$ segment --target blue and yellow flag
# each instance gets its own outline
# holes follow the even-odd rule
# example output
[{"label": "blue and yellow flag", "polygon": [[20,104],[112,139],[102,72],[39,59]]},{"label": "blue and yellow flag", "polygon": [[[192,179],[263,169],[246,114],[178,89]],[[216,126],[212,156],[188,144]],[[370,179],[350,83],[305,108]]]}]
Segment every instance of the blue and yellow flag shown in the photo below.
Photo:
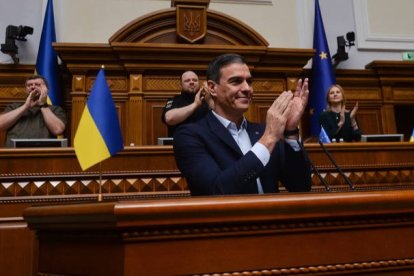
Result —
[{"label": "blue and yellow flag", "polygon": [[83,112],[74,138],[74,146],[76,154],[82,170],[85,170],[94,165],[114,155],[119,151],[123,149],[123,140],[116,110],[109,87],[108,87],[103,69],[101,69],[98,74]]},{"label": "blue and yellow flag", "polygon": [[409,141],[412,142],[414,142],[414,127]]},{"label": "blue and yellow flag", "polygon": [[323,127],[322,125],[321,128],[319,136],[319,141],[321,141],[323,143],[331,143],[331,141],[324,128]]},{"label": "blue and yellow flag", "polygon": [[62,105],[62,95],[60,87],[58,62],[57,55],[55,51],[52,46],[52,42],[56,42],[56,37],[54,19],[53,4],[53,0],[48,0],[47,6],[43,23],[42,32],[39,47],[36,64],[36,72],[41,75],[47,79],[49,85],[48,102],[53,105]]},{"label": "blue and yellow flag", "polygon": [[324,27],[319,5],[319,1],[315,0],[314,36],[313,47],[316,51],[315,56],[313,57],[311,74],[310,85],[309,103],[310,113],[310,124],[311,136],[317,136],[320,132],[320,127],[319,118],[326,106],[326,94],[328,87],[336,82],[332,67],[331,58],[328,45],[326,38]]}]

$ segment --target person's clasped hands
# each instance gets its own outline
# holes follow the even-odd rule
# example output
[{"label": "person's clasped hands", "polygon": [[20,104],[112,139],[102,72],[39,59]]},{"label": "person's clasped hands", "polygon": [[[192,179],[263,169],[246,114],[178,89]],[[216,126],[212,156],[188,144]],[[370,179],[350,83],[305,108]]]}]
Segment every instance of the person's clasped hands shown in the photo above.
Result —
[{"label": "person's clasped hands", "polygon": [[[277,141],[285,139],[285,135],[286,131],[291,132],[297,130],[301,118],[303,114],[308,101],[309,90],[308,87],[308,77],[304,80],[300,79],[297,84],[295,92],[287,91],[282,92],[276,100],[271,105],[267,112],[266,122],[266,126],[264,134],[260,140],[260,142],[264,145],[272,152],[274,146]],[[293,135],[297,139],[297,135]]]},{"label": "person's clasped hands", "polygon": [[[351,122],[352,126],[356,125],[356,115],[358,108],[358,103],[357,101],[351,112],[350,113]],[[344,125],[345,121],[345,114],[346,110],[345,106],[342,106],[341,111],[339,116],[338,127],[342,127]]]},{"label": "person's clasped hands", "polygon": [[31,86],[28,97],[27,98],[25,104],[29,108],[37,105],[40,106],[44,105],[47,101],[48,90],[46,86],[43,84],[39,86]]},{"label": "person's clasped hands", "polygon": [[278,140],[284,139],[284,131],[290,131],[295,130],[298,126],[307,104],[309,92],[308,87],[308,81],[307,77],[304,81],[300,79],[297,84],[296,90],[295,92],[289,91],[285,91],[281,93],[279,97],[275,100],[267,112],[266,125],[266,132],[271,133]]}]

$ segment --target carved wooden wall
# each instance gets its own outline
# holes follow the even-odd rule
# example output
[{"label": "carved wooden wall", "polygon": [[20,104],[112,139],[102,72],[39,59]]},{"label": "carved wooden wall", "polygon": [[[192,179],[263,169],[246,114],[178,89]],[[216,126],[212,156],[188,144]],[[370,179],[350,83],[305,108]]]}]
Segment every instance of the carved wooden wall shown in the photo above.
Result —
[{"label": "carved wooden wall", "polygon": [[382,94],[381,118],[384,133],[404,133],[407,141],[410,136],[414,126],[414,61],[374,61],[365,66],[368,70],[373,69],[376,73]]},{"label": "carved wooden wall", "polygon": [[[166,136],[167,130],[160,119],[163,106],[167,99],[179,93],[179,77],[184,70],[195,70],[203,81],[208,62],[217,55],[228,52],[236,52],[246,57],[254,78],[253,86],[255,93],[253,103],[246,115],[248,119],[264,122],[267,109],[275,98],[285,89],[294,89],[297,78],[309,75],[309,71],[302,68],[315,52],[311,49],[277,49],[268,47],[266,40],[255,31],[238,20],[227,15],[208,9],[208,0],[180,1],[172,1],[172,8],[158,11],[136,19],[123,27],[110,38],[108,44],[62,43],[53,44],[63,62],[62,71],[64,82],[64,107],[68,114],[69,120],[66,135],[72,141],[89,93],[100,66],[105,65],[106,76],[117,108],[125,145],[155,145],[158,137]],[[365,70],[336,70],[337,82],[345,88],[347,95],[348,108],[359,102],[358,118],[363,132],[367,134],[382,133],[404,133],[407,140],[410,135],[414,124],[412,109],[414,105],[414,62],[404,61],[372,61]],[[0,67],[0,109],[3,110],[7,103],[24,100],[24,79],[34,71],[34,65],[2,65]],[[205,33],[190,41],[184,39],[177,18],[187,12],[195,12],[200,14],[200,24],[206,24]],[[303,138],[307,137],[307,117],[302,120]],[[4,145],[4,133],[0,131],[0,146]]]},{"label": "carved wooden wall", "polygon": [[[180,92],[179,78],[184,70],[194,70],[204,80],[208,63],[216,56],[228,52],[235,52],[244,55],[255,74],[255,102],[246,117],[263,122],[265,111],[274,98],[283,90],[293,88],[297,78],[303,71],[303,67],[313,54],[313,49],[270,49],[266,40],[254,30],[240,21],[227,15],[208,9],[209,0],[197,1],[172,1],[172,8],[158,11],[136,19],[122,28],[111,37],[108,44],[76,44],[60,43],[53,45],[73,78],[72,87],[70,91],[72,117],[69,137],[73,137],[92,83],[101,64],[105,65],[107,79],[117,106],[125,144],[142,145],[156,145],[157,138],[167,136],[167,130],[161,121],[161,112],[166,100]],[[198,22],[188,22],[189,18],[198,18]]]}]

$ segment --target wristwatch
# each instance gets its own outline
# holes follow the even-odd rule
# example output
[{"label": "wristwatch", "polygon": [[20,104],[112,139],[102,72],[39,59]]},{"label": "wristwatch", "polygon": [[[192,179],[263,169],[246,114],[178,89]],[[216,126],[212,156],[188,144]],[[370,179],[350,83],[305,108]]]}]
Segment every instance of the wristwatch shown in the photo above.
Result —
[{"label": "wristwatch", "polygon": [[284,132],[284,136],[286,137],[296,135],[300,134],[299,133],[299,128],[297,128],[293,130],[285,130]]},{"label": "wristwatch", "polygon": [[41,108],[45,108],[49,107],[48,103],[46,101],[44,104],[39,107]]}]

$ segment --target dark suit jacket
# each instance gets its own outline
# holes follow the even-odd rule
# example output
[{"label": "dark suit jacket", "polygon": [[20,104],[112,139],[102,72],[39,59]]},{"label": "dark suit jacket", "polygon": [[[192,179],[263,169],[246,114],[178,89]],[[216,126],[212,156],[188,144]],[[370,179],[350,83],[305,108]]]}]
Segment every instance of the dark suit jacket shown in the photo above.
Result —
[{"label": "dark suit jacket", "polygon": [[[265,193],[278,192],[278,181],[282,182],[288,191],[309,191],[311,186],[310,175],[310,164],[302,151],[296,152],[287,144],[283,141],[279,142],[272,153],[268,164],[265,167],[251,150],[244,156],[239,147],[229,132],[210,111],[206,116],[197,122],[180,126],[174,136],[174,151],[177,164],[187,181],[192,195],[250,194],[258,193],[256,178],[259,177]],[[264,125],[247,122],[247,130],[253,146],[264,133]]]}]

